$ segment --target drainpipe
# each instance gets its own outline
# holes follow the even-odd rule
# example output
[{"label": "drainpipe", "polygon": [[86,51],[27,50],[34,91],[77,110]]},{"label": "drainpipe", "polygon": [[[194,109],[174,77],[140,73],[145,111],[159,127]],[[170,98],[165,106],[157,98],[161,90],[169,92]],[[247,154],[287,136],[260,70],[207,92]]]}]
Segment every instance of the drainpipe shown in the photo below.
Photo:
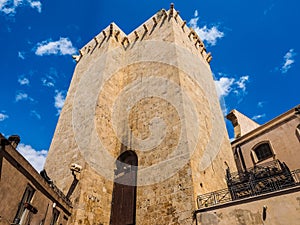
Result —
[{"label": "drainpipe", "polygon": [[13,147],[16,148],[17,148],[18,145],[20,141],[20,136],[16,135],[11,135],[8,139],[8,140]]}]

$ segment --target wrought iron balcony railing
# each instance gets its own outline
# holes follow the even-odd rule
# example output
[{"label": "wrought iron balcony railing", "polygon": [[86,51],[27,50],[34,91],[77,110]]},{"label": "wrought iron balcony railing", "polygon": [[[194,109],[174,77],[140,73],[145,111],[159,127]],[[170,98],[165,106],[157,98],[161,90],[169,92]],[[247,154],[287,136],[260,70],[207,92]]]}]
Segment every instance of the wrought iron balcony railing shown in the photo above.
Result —
[{"label": "wrought iron balcony railing", "polygon": [[266,193],[270,193],[276,191],[281,190],[295,186],[300,185],[300,169],[289,171],[285,164],[283,164],[278,161],[273,161],[264,166],[262,165],[258,167],[251,168],[244,173],[237,173],[227,174],[227,180],[228,188],[205,194],[197,196],[197,203],[199,209],[229,202],[245,198],[261,195]]}]

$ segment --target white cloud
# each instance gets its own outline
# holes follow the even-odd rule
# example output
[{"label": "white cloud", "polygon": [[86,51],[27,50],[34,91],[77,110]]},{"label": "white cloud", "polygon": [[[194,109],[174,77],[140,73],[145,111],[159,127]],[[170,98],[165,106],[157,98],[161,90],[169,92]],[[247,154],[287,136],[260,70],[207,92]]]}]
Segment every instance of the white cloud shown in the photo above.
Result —
[{"label": "white cloud", "polygon": [[31,110],[30,115],[36,117],[37,119],[41,119],[41,115],[36,111],[35,110]]},{"label": "white cloud", "polygon": [[282,67],[281,70],[282,73],[287,73],[290,68],[291,68],[293,63],[295,62],[294,58],[296,54],[294,51],[294,49],[290,49],[285,55],[284,58],[284,62]]},{"label": "white cloud", "polygon": [[244,93],[246,90],[246,82],[250,81],[249,80],[249,76],[248,75],[244,76],[240,77],[240,78],[239,80],[234,83],[236,83],[238,88],[242,90]]},{"label": "white cloud", "polygon": [[28,94],[26,93],[20,92],[16,94],[15,101],[17,102],[23,100],[27,100],[28,98]]},{"label": "white cloud", "polygon": [[41,13],[42,9],[42,5],[40,1],[28,1],[31,7],[32,8],[36,8],[39,13]]},{"label": "white cloud", "polygon": [[218,80],[215,80],[215,84],[217,92],[218,97],[224,97],[228,95],[231,91],[232,90],[232,86],[234,83],[235,79],[233,78],[222,77]]},{"label": "white cloud", "polygon": [[1,12],[8,15],[14,15],[16,12],[17,7],[28,6],[32,8],[37,10],[40,14],[42,10],[42,4],[40,1],[28,0],[0,0],[0,12]]},{"label": "white cloud", "polygon": [[55,101],[54,105],[58,112],[57,115],[59,115],[64,104],[66,96],[64,91],[60,91],[56,90],[56,94],[54,98],[55,100]]},{"label": "white cloud", "polygon": [[41,79],[43,86],[50,87],[54,87],[55,83],[55,80],[52,78],[54,77],[49,76],[45,77],[41,78]]},{"label": "white cloud", "polygon": [[1,113],[0,114],[0,122],[3,121],[9,117],[7,114]]},{"label": "white cloud", "polygon": [[225,97],[232,91],[232,87],[234,83],[234,78],[221,77],[219,80],[216,80],[214,81],[215,83],[217,93],[220,103],[223,114],[224,115],[225,115],[229,112],[228,111],[224,97]]},{"label": "white cloud", "polygon": [[[228,112],[227,107],[225,101],[225,97],[229,95],[231,92],[235,93],[237,97],[238,96],[240,97],[242,93],[243,94],[246,93],[246,84],[249,80],[249,76],[248,75],[244,76],[241,76],[237,81],[236,78],[230,77],[227,76],[221,73],[219,73],[220,78],[214,80],[218,97],[220,102],[223,113],[225,116]],[[239,101],[243,100],[240,98]]]},{"label": "white cloud", "polygon": [[0,0],[0,11],[6,14],[14,13],[15,11],[15,7],[11,0]]},{"label": "white cloud", "polygon": [[18,81],[20,85],[29,85],[30,82],[28,78],[24,77],[19,77]]},{"label": "white cloud", "polygon": [[189,24],[193,29],[198,26],[197,24],[199,19],[198,15],[198,11],[196,9],[194,13],[194,18],[192,18],[189,22]]},{"label": "white cloud", "polygon": [[266,102],[261,101],[257,103],[257,107],[259,108],[263,108],[263,107],[265,103]]},{"label": "white cloud", "polygon": [[55,68],[51,67],[49,70],[49,72],[45,75],[46,76],[41,78],[42,84],[43,86],[50,87],[54,87],[56,82],[56,79],[54,78],[59,78],[58,73]]},{"label": "white cloud", "polygon": [[249,77],[248,75],[242,76],[237,80],[235,78],[231,78],[221,73],[218,74],[222,76],[218,79],[215,79],[215,84],[217,92],[219,98],[221,97],[225,97],[231,93],[232,92],[233,92],[238,95],[242,94],[246,92],[246,83],[249,82]]},{"label": "white cloud", "polygon": [[36,49],[35,54],[40,56],[47,55],[71,55],[75,53],[76,53],[77,50],[73,46],[71,41],[67,38],[61,38],[57,41],[50,41],[52,40],[44,41],[42,42],[37,44],[37,48]]},{"label": "white cloud", "polygon": [[34,99],[28,96],[28,94],[24,92],[18,92],[15,97],[15,101],[18,102],[22,100],[27,100],[34,101]]},{"label": "white cloud", "polygon": [[216,45],[217,39],[220,38],[224,37],[224,33],[218,30],[219,29],[215,26],[212,27],[208,29],[206,25],[201,28],[197,27],[196,26],[195,31],[199,36],[202,40],[202,41],[206,41],[209,44],[213,46]]},{"label": "white cloud", "polygon": [[194,17],[198,17],[198,12],[199,11],[195,10],[194,15]]},{"label": "white cloud", "polygon": [[23,155],[26,160],[30,162],[30,163],[37,171],[41,171],[43,168],[46,158],[48,152],[46,151],[48,150],[41,150],[39,151],[34,149],[32,146],[23,144],[24,143],[20,143],[17,148],[18,151]]},{"label": "white cloud", "polygon": [[264,15],[266,15],[274,8],[275,4],[276,3],[272,3],[268,8],[264,10]]},{"label": "white cloud", "polygon": [[261,115],[256,115],[252,117],[253,120],[257,120],[266,116],[266,114],[259,114]]},{"label": "white cloud", "polygon": [[[24,60],[25,58],[25,53],[23,52],[18,52],[18,56],[19,58]],[[0,1],[1,1],[2,0],[0,0]]]},{"label": "white cloud", "polygon": [[203,27],[199,27],[198,24],[199,17],[198,16],[198,12],[199,11],[195,10],[194,17],[189,22],[189,24],[195,31],[199,36],[203,42],[207,42],[209,44],[213,46],[216,45],[217,41],[217,39],[220,39],[224,37],[224,33],[218,30],[219,29],[215,26],[210,27],[212,28],[208,28],[205,24]]}]

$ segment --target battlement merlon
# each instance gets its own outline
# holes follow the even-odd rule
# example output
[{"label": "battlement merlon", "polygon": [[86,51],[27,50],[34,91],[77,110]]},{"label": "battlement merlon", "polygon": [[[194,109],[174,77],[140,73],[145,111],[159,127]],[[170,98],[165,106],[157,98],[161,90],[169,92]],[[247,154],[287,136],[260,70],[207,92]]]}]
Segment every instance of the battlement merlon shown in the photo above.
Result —
[{"label": "battlement merlon", "polygon": [[126,50],[129,46],[138,41],[144,40],[147,35],[151,36],[153,32],[157,29],[161,29],[165,23],[174,20],[178,25],[181,30],[189,40],[195,50],[196,49],[201,54],[204,60],[209,64],[212,59],[211,53],[208,53],[205,46],[203,42],[196,32],[191,28],[188,27],[186,21],[181,18],[178,11],[174,9],[174,4],[171,4],[170,8],[167,12],[164,8],[160,10],[146,21],[127,35],[113,22],[105,28],[90,41],[84,46],[79,50],[79,55],[72,55],[73,59],[78,63],[82,58],[93,53],[95,49],[101,49],[103,44],[109,40],[109,39],[113,39],[117,42]]}]

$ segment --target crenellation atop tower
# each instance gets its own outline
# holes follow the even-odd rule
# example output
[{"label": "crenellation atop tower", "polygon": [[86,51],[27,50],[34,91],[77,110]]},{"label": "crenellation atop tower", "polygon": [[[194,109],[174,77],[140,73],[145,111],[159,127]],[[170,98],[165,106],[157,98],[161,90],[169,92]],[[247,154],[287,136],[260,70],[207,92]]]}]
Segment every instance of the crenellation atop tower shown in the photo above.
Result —
[{"label": "crenellation atop tower", "polygon": [[94,51],[98,51],[105,48],[105,42],[113,41],[118,44],[115,47],[122,45],[125,52],[129,48],[133,48],[137,41],[149,40],[151,35],[157,30],[162,30],[166,21],[171,23],[171,20],[174,20],[176,24],[180,26],[182,32],[187,34],[188,39],[189,39],[191,44],[193,44],[195,49],[201,54],[204,60],[209,64],[212,59],[211,53],[207,53],[206,48],[203,42],[194,29],[190,28],[186,25],[186,21],[181,18],[178,11],[175,10],[173,4],[171,4],[170,8],[167,12],[165,9],[162,9],[144,23],[127,35],[114,23],[112,23],[104,29],[89,42],[79,50],[80,55],[76,56],[75,54],[73,57],[77,63],[81,60],[81,58],[94,53]]}]

